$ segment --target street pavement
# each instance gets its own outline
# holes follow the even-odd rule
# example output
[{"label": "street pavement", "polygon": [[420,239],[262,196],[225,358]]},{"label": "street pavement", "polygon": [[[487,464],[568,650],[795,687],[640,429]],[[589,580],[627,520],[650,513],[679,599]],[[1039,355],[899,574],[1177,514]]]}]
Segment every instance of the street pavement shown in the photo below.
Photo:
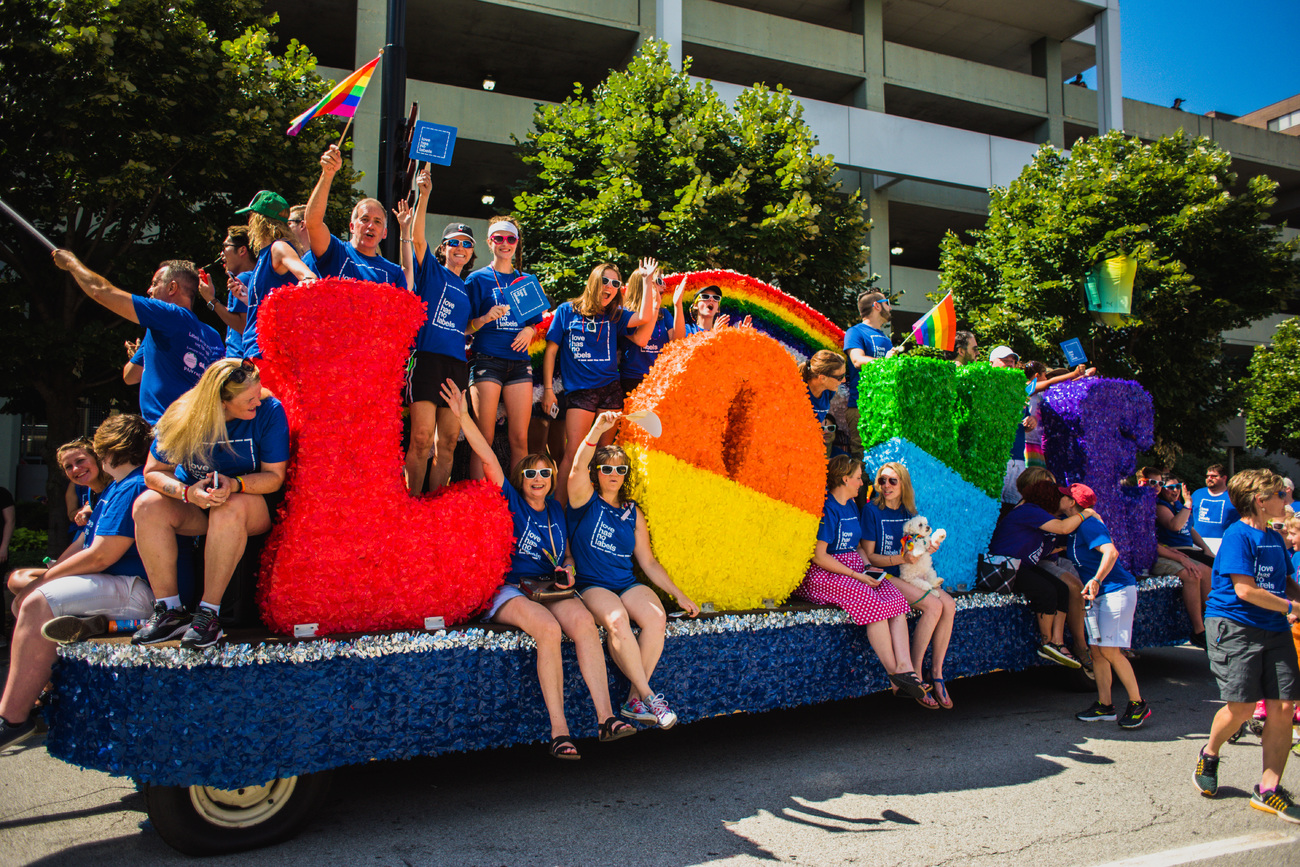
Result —
[{"label": "street pavement", "polygon": [[[993,674],[949,683],[956,710],[934,712],[888,694],[788,711],[725,717],[638,735],[612,744],[579,741],[583,761],[563,764],[548,757],[542,745],[402,762],[375,763],[338,771],[325,807],[298,839],[260,852],[203,860],[204,865],[242,864],[515,867],[519,865],[710,865],[714,867],[784,863],[795,865],[1099,865],[1129,859],[1135,865],[1192,863],[1218,848],[1215,864],[1300,865],[1300,827],[1247,807],[1249,792],[1259,775],[1260,749],[1254,736],[1224,750],[1219,798],[1204,800],[1190,782],[1195,758],[1218,702],[1203,651],[1185,647],[1144,651],[1135,667],[1155,715],[1140,731],[1121,731],[1112,723],[1079,723],[1072,717],[1096,696],[1063,689],[1059,668]],[[51,760],[38,740],[0,757],[0,863],[108,867],[197,863],[171,850],[152,829],[133,783]],[[1300,790],[1300,757],[1285,780]]]}]

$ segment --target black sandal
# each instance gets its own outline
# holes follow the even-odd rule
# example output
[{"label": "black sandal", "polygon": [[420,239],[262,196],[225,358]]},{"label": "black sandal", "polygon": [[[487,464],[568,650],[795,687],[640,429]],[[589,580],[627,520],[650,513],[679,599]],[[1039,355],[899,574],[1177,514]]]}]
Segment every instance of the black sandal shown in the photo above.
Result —
[{"label": "black sandal", "polygon": [[557,759],[571,761],[579,760],[581,757],[577,751],[573,741],[569,735],[564,735],[551,738],[549,749],[551,756]]},{"label": "black sandal", "polygon": [[915,672],[907,672],[903,674],[889,674],[888,678],[893,685],[897,686],[903,694],[919,702],[927,695],[926,685],[921,682]]},{"label": "black sandal", "polygon": [[599,725],[599,741],[603,743],[617,740],[635,734],[638,730],[633,726],[615,717],[611,716]]}]

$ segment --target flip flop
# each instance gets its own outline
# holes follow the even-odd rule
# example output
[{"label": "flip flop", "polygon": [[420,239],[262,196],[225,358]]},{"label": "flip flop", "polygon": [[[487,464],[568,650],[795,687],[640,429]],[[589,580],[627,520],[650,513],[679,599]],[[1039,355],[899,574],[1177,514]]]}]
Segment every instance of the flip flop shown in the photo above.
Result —
[{"label": "flip flop", "polygon": [[953,703],[946,688],[944,678],[931,677],[932,689],[932,695],[942,709],[953,709]]}]

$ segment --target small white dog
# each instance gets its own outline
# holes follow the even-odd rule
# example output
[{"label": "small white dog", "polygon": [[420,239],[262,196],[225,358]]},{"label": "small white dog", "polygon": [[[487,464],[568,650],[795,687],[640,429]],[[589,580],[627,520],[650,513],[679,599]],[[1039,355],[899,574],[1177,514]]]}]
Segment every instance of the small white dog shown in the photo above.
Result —
[{"label": "small white dog", "polygon": [[919,515],[910,519],[903,527],[904,534],[902,548],[903,553],[913,553],[919,558],[912,564],[904,563],[899,566],[900,578],[918,588],[927,591],[938,588],[945,580],[938,576],[932,565],[931,555],[926,551],[932,543],[941,543],[947,536],[947,531],[941,528],[932,532],[927,519]]}]

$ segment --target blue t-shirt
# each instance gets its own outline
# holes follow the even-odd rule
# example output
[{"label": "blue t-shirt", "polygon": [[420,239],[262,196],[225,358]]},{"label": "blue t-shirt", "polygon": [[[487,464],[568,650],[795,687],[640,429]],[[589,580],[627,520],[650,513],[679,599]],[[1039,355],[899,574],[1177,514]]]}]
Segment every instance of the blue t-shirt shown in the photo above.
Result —
[{"label": "blue t-shirt", "polygon": [[1226,528],[1241,518],[1232,504],[1226,488],[1221,494],[1211,494],[1207,488],[1201,488],[1193,494],[1193,514],[1191,519],[1198,534],[1204,539],[1219,539],[1224,536]]},{"label": "blue t-shirt", "polygon": [[819,425],[824,423],[829,410],[831,401],[835,393],[834,389],[825,389],[820,396],[815,396],[810,392],[812,390],[805,388]]},{"label": "blue t-shirt", "polygon": [[[225,357],[232,358],[243,358],[243,333],[228,326],[226,331],[225,342]],[[227,306],[227,311],[235,314],[246,313],[249,306],[234,293],[228,293]],[[250,270],[235,276],[247,289],[250,285],[254,272]]]},{"label": "blue t-shirt", "polygon": [[871,359],[883,358],[893,348],[892,339],[885,333],[865,323],[860,323],[849,328],[844,334],[843,347],[850,359],[847,382],[849,395],[847,404],[849,408],[857,408],[858,380],[858,367],[852,363],[851,349],[861,349]]},{"label": "blue t-shirt", "polygon": [[576,567],[578,589],[596,586],[621,594],[636,583],[632,568],[632,559],[636,542],[637,505],[630,500],[625,507],[619,508],[610,505],[594,492],[588,501],[580,508],[567,507],[566,515],[571,531],[572,552]]},{"label": "blue t-shirt", "polygon": [[989,554],[1014,558],[1036,564],[1044,552],[1045,544],[1048,538],[1055,539],[1054,535],[1047,534],[1039,528],[1056,518],[1037,505],[1023,502],[1001,517],[997,523],[989,547]]},{"label": "blue t-shirt", "polygon": [[329,245],[324,255],[318,258],[309,250],[303,257],[304,263],[322,278],[331,277],[351,278],[380,284],[387,283],[407,289],[404,269],[380,255],[368,256],[361,253],[350,243],[331,235]]},{"label": "blue t-shirt", "polygon": [[[89,549],[97,536],[135,538],[135,527],[132,515],[132,508],[135,500],[146,488],[142,467],[138,467],[121,480],[111,483],[100,496],[91,519],[84,528],[83,548]],[[103,573],[123,576],[146,577],[145,569],[134,541],[129,549],[113,564],[104,569]]]},{"label": "blue t-shirt", "polygon": [[838,554],[856,550],[863,535],[858,509],[854,500],[842,505],[833,496],[828,494],[823,507],[823,515],[818,527],[817,540],[827,543],[827,554]]},{"label": "blue t-shirt", "polygon": [[553,499],[548,498],[542,511],[533,510],[523,495],[508,481],[502,484],[503,495],[507,501],[513,520],[515,544],[512,554],[510,570],[506,577],[508,583],[517,584],[521,578],[556,578],[555,568],[563,565],[566,548],[566,525],[563,507]]},{"label": "blue t-shirt", "polygon": [[1296,551],[1291,557],[1292,571],[1292,576],[1293,580],[1300,581],[1300,551]]},{"label": "blue t-shirt", "polygon": [[[875,542],[874,552],[886,556],[895,556],[902,553],[903,526],[914,516],[903,508],[881,508],[872,501],[868,501],[862,511],[863,542]],[[899,566],[883,567],[888,574],[899,575]]]},{"label": "blue t-shirt", "polygon": [[280,275],[274,268],[272,256],[272,244],[261,249],[248,286],[249,297],[245,330],[242,341],[242,351],[245,358],[260,358],[262,354],[258,339],[257,324],[258,311],[260,306],[274,290],[282,286],[298,283],[297,278],[290,271]]},{"label": "blue t-shirt", "polygon": [[[512,349],[511,344],[522,328],[540,322],[543,317],[539,314],[522,323],[516,320],[512,311],[475,331],[473,338],[474,352],[488,356],[511,360],[528,360],[527,350],[519,351]],[[465,281],[471,304],[472,318],[483,317],[494,305],[509,304],[508,286],[515,280],[528,275],[516,271],[506,274],[498,272],[489,265],[472,273]]]},{"label": "blue t-shirt", "polygon": [[618,338],[625,334],[633,312],[619,307],[614,318],[582,316],[575,311],[571,302],[564,302],[556,310],[547,334],[547,340],[559,346],[560,371],[569,392],[606,386],[619,380]]},{"label": "blue t-shirt", "polygon": [[1022,421],[1016,425],[1014,438],[1009,451],[1009,460],[1025,461],[1026,457],[1025,453],[1026,435],[1027,432],[1023,424],[1023,420],[1029,416],[1030,410],[1027,404],[1022,411]]},{"label": "blue t-shirt", "polygon": [[[1090,516],[1084,519],[1078,528],[1067,537],[1066,552],[1069,557],[1079,568],[1079,576],[1085,584],[1096,575],[1103,559],[1098,547],[1113,542],[1104,524],[1098,518]],[[1102,580],[1100,591],[1102,595],[1124,587],[1137,585],[1135,577],[1117,561]]]},{"label": "blue t-shirt", "polygon": [[147,297],[132,296],[134,311],[141,325],[147,329],[141,348],[144,364],[140,388],[141,415],[151,424],[155,424],[170,404],[195,385],[210,364],[224,355],[224,345],[217,331],[199,320],[190,309]]},{"label": "blue t-shirt", "polygon": [[[259,472],[263,463],[277,463],[287,461],[290,455],[289,428],[284,408],[276,398],[269,397],[262,401],[252,420],[237,419],[226,422],[230,447],[214,444],[210,463],[189,461],[176,465],[175,476],[188,486],[214,470],[225,478]],[[151,453],[160,460],[170,464],[174,461],[163,453],[156,439],[151,446]]]},{"label": "blue t-shirt", "polygon": [[465,336],[471,316],[469,297],[462,279],[439,262],[430,248],[415,269],[415,292],[427,305],[426,321],[417,332],[415,346],[416,351],[430,352],[466,361]]},{"label": "blue t-shirt", "polygon": [[1290,627],[1283,613],[1265,609],[1239,599],[1229,575],[1238,574],[1254,576],[1257,586],[1281,598],[1286,598],[1287,580],[1291,573],[1291,564],[1286,557],[1284,540],[1280,534],[1271,529],[1261,531],[1238,520],[1225,530],[1213,567],[1211,588],[1206,604],[1205,617],[1221,617],[1239,624],[1276,632],[1290,632]]},{"label": "blue t-shirt", "polygon": [[664,311],[657,321],[645,347],[637,346],[627,334],[620,335],[619,342],[622,354],[620,369],[620,377],[624,379],[641,379],[645,377],[670,338],[670,334],[674,324],[674,315]]},{"label": "blue t-shirt", "polygon": [[[1157,535],[1159,544],[1169,547],[1196,547],[1191,534],[1192,522],[1190,518],[1181,531],[1166,530],[1157,519]],[[1157,517],[1159,518],[1161,506],[1168,509],[1175,518],[1187,508],[1181,501],[1170,502],[1160,499],[1157,503]]]}]

